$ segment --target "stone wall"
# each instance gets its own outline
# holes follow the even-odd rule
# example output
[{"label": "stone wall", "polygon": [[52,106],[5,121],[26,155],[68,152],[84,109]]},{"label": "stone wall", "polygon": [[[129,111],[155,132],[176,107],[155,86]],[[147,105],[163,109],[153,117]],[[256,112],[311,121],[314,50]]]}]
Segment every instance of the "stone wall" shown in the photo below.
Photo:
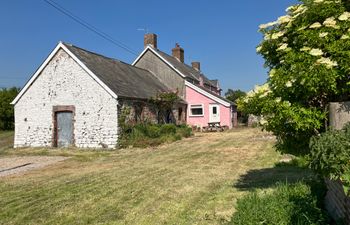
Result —
[{"label": "stone wall", "polygon": [[[120,99],[119,102],[119,116],[122,112],[122,109],[128,109],[129,113],[127,116],[126,121],[127,123],[134,124],[141,122],[148,122],[156,124],[159,122],[158,113],[159,110],[147,100],[127,99]],[[172,117],[174,121],[177,125],[184,124],[186,123],[186,105],[182,104],[178,104],[173,107],[172,113]]]},{"label": "stone wall", "polygon": [[[326,197],[326,207],[331,216],[336,220],[340,219],[344,219],[345,224],[350,224],[350,198],[346,196],[344,192],[343,187],[340,181],[331,181],[326,178],[326,182],[328,190]],[[342,129],[344,125],[350,121],[350,102],[334,102],[329,104],[329,126],[335,129]]]},{"label": "stone wall", "polygon": [[75,146],[85,148],[96,148],[107,147],[112,148],[116,147],[118,135],[118,101],[111,96],[64,51],[60,50],[44,69],[33,84],[29,88],[15,106],[15,136],[14,147],[21,147],[27,146],[38,147],[51,147],[53,144],[53,134],[54,130],[53,117],[53,106],[61,106],[70,105],[75,107],[74,124],[74,138]]},{"label": "stone wall", "polygon": [[343,220],[345,224],[350,224],[350,198],[346,196],[344,192],[343,187],[340,181],[332,181],[328,179],[325,180],[328,189],[325,201],[326,208],[334,220]]},{"label": "stone wall", "polygon": [[329,104],[329,125],[332,127],[336,129],[342,129],[345,124],[349,122],[350,122],[350,102],[333,102]]},{"label": "stone wall", "polygon": [[249,113],[247,124],[248,127],[255,127],[260,125],[260,122],[262,118],[261,116],[257,116],[250,114]]},{"label": "stone wall", "polygon": [[132,124],[137,124],[135,123],[143,122],[158,123],[157,111],[148,101],[144,100],[144,101],[140,100],[126,99],[121,99],[120,98],[119,103],[120,108],[119,115],[121,115],[123,109],[128,109],[128,115],[126,115],[126,120],[125,122]]}]

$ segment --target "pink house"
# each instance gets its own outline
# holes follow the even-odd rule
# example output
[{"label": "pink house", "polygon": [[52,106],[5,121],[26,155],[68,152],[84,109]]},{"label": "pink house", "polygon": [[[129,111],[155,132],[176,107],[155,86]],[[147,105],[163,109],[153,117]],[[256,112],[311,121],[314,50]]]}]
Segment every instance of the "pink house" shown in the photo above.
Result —
[{"label": "pink house", "polygon": [[230,104],[224,101],[209,93],[205,93],[204,90],[194,85],[188,84],[186,87],[186,101],[188,105],[187,124],[195,126],[202,127],[208,126],[208,123],[220,123],[221,126],[227,126],[231,129],[233,125],[232,120],[232,108]]},{"label": "pink house", "polygon": [[144,38],[144,50],[137,58],[132,65],[148,70],[153,74],[164,84],[171,90],[176,91],[186,104],[185,116],[178,115],[179,118],[185,117],[187,124],[199,127],[205,127],[209,124],[218,124],[232,128],[233,126],[234,104],[221,96],[221,89],[218,80],[212,80],[203,74],[200,68],[200,62],[192,62],[190,67],[184,61],[184,49],[177,44],[175,46],[172,50],[172,56],[162,51],[157,48],[157,34],[146,34]]}]

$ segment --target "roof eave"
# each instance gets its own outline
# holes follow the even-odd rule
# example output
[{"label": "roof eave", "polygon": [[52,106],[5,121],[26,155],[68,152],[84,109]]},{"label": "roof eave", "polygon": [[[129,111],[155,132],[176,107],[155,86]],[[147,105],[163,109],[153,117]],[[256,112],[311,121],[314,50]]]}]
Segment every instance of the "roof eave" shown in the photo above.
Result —
[{"label": "roof eave", "polygon": [[235,104],[230,101],[222,99],[207,91],[187,81],[185,81],[185,85],[204,95],[209,98],[227,107],[231,107],[230,106]]}]

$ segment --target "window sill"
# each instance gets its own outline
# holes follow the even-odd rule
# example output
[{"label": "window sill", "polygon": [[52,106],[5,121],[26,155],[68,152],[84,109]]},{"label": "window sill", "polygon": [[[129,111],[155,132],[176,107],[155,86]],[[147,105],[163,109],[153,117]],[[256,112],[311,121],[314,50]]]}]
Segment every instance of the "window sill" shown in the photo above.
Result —
[{"label": "window sill", "polygon": [[204,115],[189,115],[189,117],[204,117]]}]

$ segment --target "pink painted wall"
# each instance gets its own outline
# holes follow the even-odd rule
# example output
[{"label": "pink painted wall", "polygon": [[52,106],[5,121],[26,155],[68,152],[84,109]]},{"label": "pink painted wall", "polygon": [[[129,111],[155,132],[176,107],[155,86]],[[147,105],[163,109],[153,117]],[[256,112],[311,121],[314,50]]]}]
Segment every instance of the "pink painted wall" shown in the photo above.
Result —
[{"label": "pink painted wall", "polygon": [[[231,110],[230,107],[225,107],[224,105],[220,104],[196,91],[191,88],[186,86],[186,100],[188,104],[187,117],[187,124],[191,125],[202,126],[208,126],[209,118],[209,105],[212,104],[218,104],[220,107],[220,123],[223,127],[225,125],[231,128],[232,128]],[[190,116],[190,105],[197,105],[199,104],[203,104],[204,114],[203,116]]]}]

